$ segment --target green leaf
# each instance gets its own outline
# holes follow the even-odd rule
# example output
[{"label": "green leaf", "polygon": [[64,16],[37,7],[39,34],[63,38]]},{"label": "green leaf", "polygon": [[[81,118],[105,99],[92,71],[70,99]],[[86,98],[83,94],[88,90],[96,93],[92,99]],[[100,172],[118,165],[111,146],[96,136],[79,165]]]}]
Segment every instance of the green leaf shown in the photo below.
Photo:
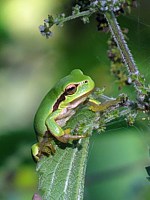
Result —
[{"label": "green leaf", "polygon": [[74,144],[73,148],[69,145],[65,148],[64,149],[59,147],[56,148],[56,152],[54,156],[44,157],[40,161],[37,166],[37,170],[39,174],[39,191],[41,194],[43,200],[54,199],[65,199],[69,200],[78,199],[83,199],[84,185],[84,179],[87,161],[88,150],[89,142],[89,138],[88,138],[80,140],[75,146]]}]

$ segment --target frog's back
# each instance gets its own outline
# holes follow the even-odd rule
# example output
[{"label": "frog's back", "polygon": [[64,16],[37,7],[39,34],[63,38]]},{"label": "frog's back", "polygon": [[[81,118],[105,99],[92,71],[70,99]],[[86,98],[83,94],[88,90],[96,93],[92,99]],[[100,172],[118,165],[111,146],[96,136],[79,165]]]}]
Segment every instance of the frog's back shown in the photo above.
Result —
[{"label": "frog's back", "polygon": [[47,130],[47,126],[46,128],[45,122],[49,114],[51,114],[53,111],[54,106],[57,100],[61,95],[63,92],[64,87],[64,83],[66,84],[70,82],[70,77],[73,77],[69,75],[60,80],[47,94],[42,101],[36,113],[34,120],[34,128],[36,133],[38,137],[43,136],[43,135]]},{"label": "frog's back", "polygon": [[47,130],[47,128],[45,124],[45,122],[49,114],[52,113],[53,109],[53,105],[54,105],[56,100],[55,96],[56,98],[56,93],[54,89],[50,90],[52,91],[49,91],[42,101],[35,115],[34,122],[34,128],[37,135],[37,137],[43,136]]}]

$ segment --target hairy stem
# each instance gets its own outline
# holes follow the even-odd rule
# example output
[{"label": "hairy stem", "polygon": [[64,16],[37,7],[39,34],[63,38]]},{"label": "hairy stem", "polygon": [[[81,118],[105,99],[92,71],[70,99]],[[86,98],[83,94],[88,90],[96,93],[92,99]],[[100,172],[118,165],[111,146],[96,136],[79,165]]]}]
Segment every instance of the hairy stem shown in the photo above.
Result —
[{"label": "hairy stem", "polygon": [[[131,79],[133,75],[140,77],[140,72],[139,72],[137,67],[135,63],[132,55],[124,38],[124,36],[119,25],[113,12],[107,12],[106,11],[105,16],[108,22],[110,30],[117,45],[121,53],[124,63],[125,63],[130,76],[131,76]],[[137,79],[133,79],[133,83],[136,90],[138,94],[141,94],[140,86],[141,87],[144,85]]]},{"label": "hairy stem", "polygon": [[[129,114],[131,113],[131,109],[125,109],[127,110],[123,110],[119,113],[119,117],[125,117]],[[105,118],[105,123],[110,123],[111,121],[116,119],[116,117],[115,116],[112,116],[108,117],[106,120]]]},{"label": "hairy stem", "polygon": [[94,13],[96,11],[94,10],[86,10],[88,11],[84,11],[80,12],[77,14],[66,17],[63,19],[57,20],[59,19],[55,19],[54,22],[56,25],[60,25],[68,21],[81,17],[88,16]]}]

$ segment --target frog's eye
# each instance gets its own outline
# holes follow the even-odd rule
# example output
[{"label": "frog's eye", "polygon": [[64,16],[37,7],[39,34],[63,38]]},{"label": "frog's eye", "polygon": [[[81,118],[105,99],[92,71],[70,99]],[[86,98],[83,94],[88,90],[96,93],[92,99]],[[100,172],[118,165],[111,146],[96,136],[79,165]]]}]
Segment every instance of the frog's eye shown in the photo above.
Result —
[{"label": "frog's eye", "polygon": [[71,84],[67,86],[65,90],[65,94],[67,95],[71,95],[75,93],[77,89],[77,85],[73,84]]}]

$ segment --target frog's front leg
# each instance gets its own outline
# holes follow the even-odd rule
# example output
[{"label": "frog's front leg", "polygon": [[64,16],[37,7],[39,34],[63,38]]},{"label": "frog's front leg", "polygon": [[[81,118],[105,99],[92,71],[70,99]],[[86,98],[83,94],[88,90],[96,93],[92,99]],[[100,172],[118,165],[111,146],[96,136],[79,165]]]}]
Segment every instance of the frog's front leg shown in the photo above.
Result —
[{"label": "frog's front leg", "polygon": [[60,142],[66,143],[72,140],[77,140],[82,138],[86,138],[88,136],[86,135],[71,135],[70,129],[63,130],[60,125],[57,124],[57,119],[60,114],[60,111],[58,110],[49,115],[47,119],[46,120],[46,124],[47,128],[56,139],[57,137],[57,140],[62,141]]},{"label": "frog's front leg", "polygon": [[93,111],[94,112],[100,111],[101,106],[101,102],[98,101],[94,99],[89,98],[88,100],[90,105],[89,109]]},{"label": "frog's front leg", "polygon": [[89,109],[95,112],[103,112],[107,110],[112,107],[115,107],[121,104],[125,104],[127,101],[127,96],[124,94],[119,95],[117,98],[113,98],[102,103],[94,99],[89,99],[89,102],[91,106],[90,105]]}]

